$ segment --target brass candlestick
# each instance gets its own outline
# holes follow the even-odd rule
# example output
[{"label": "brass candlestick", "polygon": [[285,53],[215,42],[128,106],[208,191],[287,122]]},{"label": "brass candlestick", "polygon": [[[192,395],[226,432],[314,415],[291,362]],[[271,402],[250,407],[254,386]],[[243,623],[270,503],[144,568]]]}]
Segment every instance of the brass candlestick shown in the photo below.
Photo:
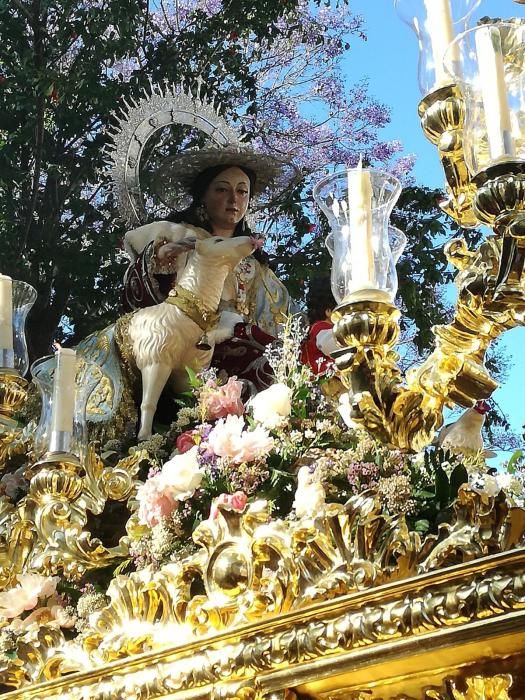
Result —
[{"label": "brass candlestick", "polygon": [[7,431],[14,430],[17,426],[17,421],[12,417],[23,407],[27,394],[28,383],[16,370],[4,367],[0,369],[0,430]]},{"label": "brass candlestick", "polygon": [[[435,350],[422,364],[402,377],[393,348],[398,336],[397,323],[399,312],[392,304],[377,304],[375,291],[361,288],[359,301],[350,301],[348,290],[355,286],[354,271],[345,264],[344,296],[333,315],[336,338],[345,349],[337,354],[336,363],[349,394],[352,419],[395,448],[418,450],[429,444],[436,429],[441,426],[444,406],[471,407],[476,401],[489,398],[497,385],[485,366],[486,352],[495,339],[508,330],[525,324],[525,144],[521,102],[524,62],[525,28],[521,21],[489,23],[460,35],[446,53],[445,61],[451,84],[431,90],[420,104],[419,111],[426,136],[438,147],[446,176],[449,199],[443,208],[462,226],[486,223],[495,231],[474,250],[469,250],[463,239],[450,241],[445,250],[448,260],[458,271],[456,282],[458,294],[453,322],[435,328]],[[485,74],[477,59],[479,46],[493,46],[495,67]],[[344,223],[332,217],[333,236],[340,235]],[[338,240],[339,255],[344,258],[344,245],[350,236],[347,230],[345,240]],[[374,259],[376,281],[381,279],[378,254]],[[503,59],[503,69],[498,68],[495,54]],[[320,203],[330,219],[331,214],[324,201]],[[340,277],[335,266],[332,279]],[[488,91],[493,82],[499,90]]]},{"label": "brass candlestick", "polygon": [[439,206],[460,225],[467,228],[476,226],[478,222],[473,208],[473,204],[476,188],[469,175],[463,152],[463,132],[465,121],[465,103],[457,86],[449,85],[438,89],[425,96],[419,104],[418,111],[424,133],[431,142],[437,146],[446,181],[447,197]]}]

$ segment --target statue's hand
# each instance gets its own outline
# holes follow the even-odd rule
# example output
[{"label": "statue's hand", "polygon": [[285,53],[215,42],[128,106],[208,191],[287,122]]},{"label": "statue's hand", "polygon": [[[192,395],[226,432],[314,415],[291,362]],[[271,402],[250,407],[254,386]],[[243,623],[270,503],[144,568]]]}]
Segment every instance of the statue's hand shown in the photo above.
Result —
[{"label": "statue's hand", "polygon": [[168,242],[163,244],[157,249],[156,256],[159,263],[164,264],[172,262],[180,255],[194,249],[196,240],[192,238],[188,238],[177,242]]}]

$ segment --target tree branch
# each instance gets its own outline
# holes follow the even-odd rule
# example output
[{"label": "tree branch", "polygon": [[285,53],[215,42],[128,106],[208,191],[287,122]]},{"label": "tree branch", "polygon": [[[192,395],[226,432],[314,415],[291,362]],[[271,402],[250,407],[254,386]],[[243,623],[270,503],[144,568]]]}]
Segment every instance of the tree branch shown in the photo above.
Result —
[{"label": "tree branch", "polygon": [[[37,99],[36,112],[35,137],[35,158],[31,192],[27,210],[26,219],[19,249],[20,253],[24,251],[27,244],[37,200],[39,187],[43,154],[44,125],[45,100],[43,95],[39,95]],[[40,19],[40,0],[34,0],[33,5],[34,13],[31,18],[31,24],[33,32],[33,48],[34,52],[35,66],[40,72],[44,67],[43,45],[42,41]]]}]

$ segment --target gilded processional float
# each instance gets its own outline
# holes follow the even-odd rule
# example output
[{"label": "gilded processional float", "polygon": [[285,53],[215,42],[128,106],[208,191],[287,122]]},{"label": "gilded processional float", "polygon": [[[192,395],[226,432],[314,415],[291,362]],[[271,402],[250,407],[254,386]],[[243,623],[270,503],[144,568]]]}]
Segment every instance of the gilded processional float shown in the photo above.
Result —
[{"label": "gilded processional float", "polygon": [[[468,30],[468,18],[480,0],[396,0],[399,12],[417,31],[422,52],[420,78],[424,94],[419,109],[424,132],[438,148],[447,181],[446,212],[464,227],[486,224],[493,232],[473,251],[460,238],[447,243],[447,258],[458,271],[454,321],[435,329],[435,351],[404,378],[394,349],[399,335],[395,263],[402,252],[405,235],[388,224],[401,185],[391,174],[359,167],[330,174],[314,187],[314,197],[332,227],[327,243],[333,258],[335,373],[321,386],[297,360],[297,323],[288,318],[281,342],[267,352],[275,382],[244,404],[238,381],[191,373],[175,422],[162,436],[142,422],[140,442],[128,435],[122,417],[131,408],[123,373],[133,371],[128,321],[72,350],[35,362],[31,374],[41,399],[24,378],[28,370],[23,324],[36,295],[28,284],[0,277],[0,464],[4,473],[0,506],[0,683],[6,698],[94,699],[135,698],[300,698],[490,700],[525,697],[523,642],[525,630],[525,520],[523,474],[516,467],[497,475],[488,473],[479,436],[484,403],[497,386],[483,362],[489,345],[507,330],[525,324],[525,199],[524,22],[487,20]],[[113,163],[118,198],[131,223],[141,223],[140,156],[146,140],[160,125],[176,121],[201,128],[219,148],[241,147],[210,104],[197,95],[154,89],[153,94],[131,106],[114,137]],[[208,353],[219,319],[216,309],[180,279],[170,303],[197,326],[192,344]],[[434,452],[424,451],[443,424],[443,408],[457,405],[477,420],[478,433]],[[232,266],[258,246],[252,238],[211,241]],[[105,435],[102,419],[117,399],[122,409]],[[209,256],[210,239],[197,242],[192,264]],[[113,341],[120,349],[119,363],[107,351]]]}]

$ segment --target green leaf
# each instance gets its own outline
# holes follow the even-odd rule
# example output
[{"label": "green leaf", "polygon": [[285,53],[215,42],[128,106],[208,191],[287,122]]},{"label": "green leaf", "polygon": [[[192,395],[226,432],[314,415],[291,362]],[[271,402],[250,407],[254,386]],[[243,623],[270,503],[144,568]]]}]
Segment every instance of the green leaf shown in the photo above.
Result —
[{"label": "green leaf", "polygon": [[115,567],[114,572],[115,576],[127,573],[128,572],[133,569],[134,564],[133,559],[130,558],[123,560],[120,564]]},{"label": "green leaf", "polygon": [[415,526],[414,526],[416,531],[422,533],[427,533],[430,528],[430,523],[428,520],[424,519],[419,519],[421,520],[416,521]]},{"label": "green leaf", "polygon": [[424,499],[433,498],[435,497],[435,493],[427,490],[419,490],[415,492],[414,493],[414,497],[417,499]]},{"label": "green leaf", "polygon": [[509,460],[506,468],[508,473],[512,474],[516,474],[516,467],[519,461],[523,458],[524,454],[523,450],[520,449],[515,451]]},{"label": "green leaf", "polygon": [[188,376],[189,383],[192,388],[199,388],[203,384],[202,383],[194,371],[194,370],[189,367],[186,367],[185,369]]},{"label": "green leaf", "polygon": [[458,464],[453,470],[450,477],[450,501],[454,500],[457,496],[459,489],[463,484],[468,483],[468,473],[466,469],[462,464]]},{"label": "green leaf", "polygon": [[436,497],[442,508],[449,503],[450,485],[449,479],[445,471],[442,467],[438,467],[435,473]]}]

